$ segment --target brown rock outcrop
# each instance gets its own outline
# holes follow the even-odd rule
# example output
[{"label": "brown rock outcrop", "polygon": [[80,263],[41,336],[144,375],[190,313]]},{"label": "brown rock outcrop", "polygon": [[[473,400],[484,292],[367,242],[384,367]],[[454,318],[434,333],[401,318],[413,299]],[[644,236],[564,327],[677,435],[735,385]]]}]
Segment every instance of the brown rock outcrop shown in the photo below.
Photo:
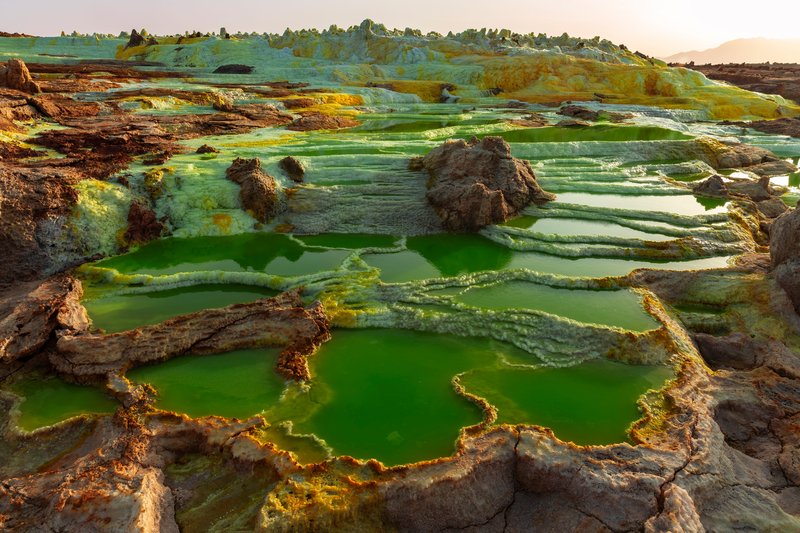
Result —
[{"label": "brown rock outcrop", "polygon": [[292,181],[299,183],[303,182],[305,171],[304,165],[297,159],[291,156],[287,156],[280,160],[279,165],[280,167]]},{"label": "brown rock outcrop", "polygon": [[699,71],[711,79],[724,81],[748,90],[768,94],[777,94],[800,103],[800,64],[746,64],[712,64],[700,65],[690,64],[684,66]]},{"label": "brown rock outcrop", "polygon": [[9,363],[32,355],[42,348],[51,338],[56,329],[62,330],[85,329],[88,325],[88,320],[79,301],[82,291],[81,283],[67,275],[60,274],[42,281],[20,282],[0,293],[0,363]]},{"label": "brown rock outcrop", "polygon": [[41,89],[38,83],[34,81],[25,63],[19,59],[10,59],[4,65],[0,64],[0,86],[6,87],[31,94],[41,93]]},{"label": "brown rock outcrop", "polygon": [[128,212],[127,221],[128,226],[124,235],[125,241],[128,245],[136,245],[145,243],[158,238],[162,235],[165,230],[164,224],[158,220],[155,213],[151,207],[140,201],[132,202]]},{"label": "brown rock outcrop", "polygon": [[532,202],[539,204],[555,199],[555,195],[541,190],[529,162],[512,157],[509,144],[499,137],[487,137],[482,140],[473,139],[468,142],[462,140],[450,141],[433,150],[421,160],[420,164],[429,174],[427,199],[436,210],[445,227],[452,231],[475,231],[487,225],[506,221]]},{"label": "brown rock outcrop", "polygon": [[613,112],[601,111],[595,111],[581,106],[573,105],[565,105],[556,113],[561,115],[571,117],[582,121],[595,122],[605,119],[615,123],[620,122],[633,117],[633,115]]},{"label": "brown rock outcrop", "polygon": [[124,371],[129,368],[147,363],[160,361],[183,355],[213,354],[260,346],[276,346],[285,348],[277,364],[277,371],[288,379],[302,380],[309,379],[310,375],[305,359],[330,337],[328,321],[319,302],[304,308],[298,289],[275,297],[244,304],[236,304],[223,308],[206,310],[173,318],[159,324],[141,327],[134,330],[106,335],[89,333],[63,335],[57,342],[57,351],[50,356],[51,364],[61,372],[78,376],[97,376]]},{"label": "brown rock outcrop", "polygon": [[779,118],[779,119],[748,122],[723,122],[720,124],[739,126],[754,129],[766,133],[780,135],[785,135],[795,137],[800,137],[800,119],[796,118]]},{"label": "brown rock outcrop", "polygon": [[798,169],[792,164],[778,157],[766,149],[743,143],[728,144],[710,143],[711,150],[709,154],[712,166],[717,169],[745,169],[760,176],[771,176],[794,172]]},{"label": "brown rock outcrop", "polygon": [[331,130],[349,128],[357,126],[361,123],[351,118],[340,116],[332,116],[319,113],[310,113],[295,120],[286,128],[295,131]]},{"label": "brown rock outcrop", "polygon": [[796,208],[783,214],[773,222],[770,232],[770,252],[774,275],[780,286],[785,290],[798,312],[800,312],[800,211]]},{"label": "brown rock outcrop", "polygon": [[226,178],[240,185],[240,200],[244,209],[249,210],[258,221],[264,223],[273,218],[278,210],[278,186],[274,178],[262,170],[259,158],[249,159],[236,158],[226,172]]},{"label": "brown rock outcrop", "polygon": [[67,217],[79,197],[72,185],[82,178],[74,169],[57,166],[34,166],[30,168],[13,166],[0,161],[0,251],[0,286],[34,278],[54,268],[48,249],[49,243],[38,238],[41,230],[48,222]]},{"label": "brown rock outcrop", "polygon": [[724,197],[726,198],[730,195],[728,189],[721,176],[715,174],[701,181],[693,186],[694,192],[705,196],[720,197]]},{"label": "brown rock outcrop", "polygon": [[220,150],[207,144],[202,144],[196,151],[197,154],[220,153]]}]

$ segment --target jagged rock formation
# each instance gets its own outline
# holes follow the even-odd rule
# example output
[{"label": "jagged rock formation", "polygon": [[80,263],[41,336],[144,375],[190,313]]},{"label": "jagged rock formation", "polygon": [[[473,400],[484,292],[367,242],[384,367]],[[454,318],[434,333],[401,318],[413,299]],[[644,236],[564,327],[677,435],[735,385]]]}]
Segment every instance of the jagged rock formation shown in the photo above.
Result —
[{"label": "jagged rock formation", "polygon": [[[134,366],[168,359],[181,355],[196,355],[220,353],[257,346],[276,346],[285,347],[279,358],[276,370],[288,379],[305,380],[310,377],[306,359],[324,342],[330,338],[328,322],[320,303],[304,308],[299,291],[293,291],[268,299],[216,309],[210,309],[174,318],[153,326],[146,326],[130,331],[105,335],[78,331],[78,327],[71,328],[74,333],[61,335],[57,344],[57,351],[50,356],[51,364],[61,372],[78,376],[100,376],[111,373],[120,373]],[[171,340],[165,343],[165,335]]]},{"label": "jagged rock formation", "polygon": [[517,214],[521,209],[533,202],[539,204],[552,200],[556,197],[542,190],[529,163],[513,157],[507,142],[498,137],[487,137],[480,141],[474,139],[469,142],[461,140],[448,142],[432,151],[416,164],[429,173],[427,199],[436,210],[444,225],[449,231],[475,231],[484,226],[505,221]]},{"label": "jagged rock formation", "polygon": [[142,244],[161,237],[165,230],[164,224],[159,220],[151,207],[140,201],[132,202],[128,213],[127,220],[128,226],[124,236],[126,244],[133,245]]},{"label": "jagged rock formation", "polygon": [[305,168],[301,161],[291,156],[288,156],[280,160],[279,165],[281,168],[293,182],[302,183],[305,172]]},{"label": "jagged rock formation", "polygon": [[278,211],[278,186],[274,178],[261,169],[261,163],[258,158],[250,159],[236,158],[226,172],[226,177],[241,186],[240,199],[243,207],[252,213],[259,222],[264,223],[272,219]]},{"label": "jagged rock formation", "polygon": [[26,64],[21,59],[10,59],[4,65],[0,65],[0,87],[5,87],[31,94],[41,93],[41,89],[38,83],[33,80]]},{"label": "jagged rock formation", "polygon": [[787,293],[794,304],[795,308],[800,312],[800,211],[796,208],[777,218],[772,225],[770,237],[770,250],[773,269],[776,280]]},{"label": "jagged rock formation", "polygon": [[318,113],[309,113],[293,121],[286,129],[296,131],[305,131],[330,130],[348,128],[354,127],[360,124],[357,120],[341,116],[334,116]]},{"label": "jagged rock formation", "polygon": [[196,151],[197,154],[220,153],[220,150],[207,144],[202,144]]},{"label": "jagged rock formation", "polygon": [[583,121],[594,122],[605,119],[617,123],[633,117],[633,115],[621,113],[596,111],[581,106],[573,105],[566,105],[559,109],[558,114],[561,115],[574,118]]}]

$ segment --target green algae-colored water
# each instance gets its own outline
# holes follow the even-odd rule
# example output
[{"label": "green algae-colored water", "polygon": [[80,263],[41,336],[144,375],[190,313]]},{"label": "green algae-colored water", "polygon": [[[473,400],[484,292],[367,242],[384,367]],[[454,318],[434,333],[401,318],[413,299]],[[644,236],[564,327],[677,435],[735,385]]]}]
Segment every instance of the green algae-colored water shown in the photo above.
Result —
[{"label": "green algae-colored water", "polygon": [[529,269],[533,271],[571,276],[603,277],[625,275],[637,268],[653,268],[682,270],[725,267],[728,257],[714,257],[682,261],[666,261],[591,257],[569,258],[535,252],[522,252],[509,249],[478,235],[432,235],[409,238],[406,251],[382,254],[364,254],[366,263],[381,270],[381,279],[388,283],[398,283],[437,277],[448,277],[489,270]]},{"label": "green algae-colored water", "polygon": [[551,428],[560,439],[583,445],[611,444],[627,440],[627,430],[631,423],[641,416],[635,402],[647,389],[659,389],[674,374],[669,368],[661,366],[636,366],[604,360],[592,360],[574,367],[538,369],[501,368],[479,369],[466,373],[461,379],[462,384],[469,392],[485,398],[498,409],[498,423],[529,423]]},{"label": "green algae-colored water", "polygon": [[596,207],[601,207],[634,210],[662,212],[690,216],[721,213],[726,211],[726,201],[708,198],[700,198],[690,194],[672,195],[643,195],[603,194],[568,192],[558,194],[557,201],[561,203],[578,204]]},{"label": "green algae-colored water", "polygon": [[336,330],[332,341],[322,347],[311,363],[316,388],[310,393],[320,399],[321,406],[308,420],[295,422],[296,432],[317,434],[333,448],[334,453],[350,455],[359,458],[375,458],[392,465],[446,456],[453,453],[460,428],[478,423],[482,420],[481,410],[474,404],[457,395],[450,381],[458,373],[481,364],[491,363],[495,356],[486,352],[486,343],[453,337],[397,330],[377,330],[349,331]]},{"label": "green algae-colored water", "polygon": [[603,444],[625,441],[627,427],[640,416],[635,400],[650,388],[660,388],[672,372],[666,367],[628,365],[606,361],[594,361],[563,369],[516,367],[507,365],[537,363],[529,354],[503,343],[484,339],[395,330],[336,330],[332,341],[322,347],[311,365],[315,383],[311,393],[321,404],[308,420],[295,422],[295,431],[316,434],[326,440],[336,454],[345,454],[360,458],[377,458],[389,466],[452,454],[459,428],[481,422],[481,410],[454,391],[451,381],[456,374],[467,372],[461,380],[467,391],[486,398],[499,409],[499,423],[532,423],[549,426],[560,438],[584,444]]},{"label": "green algae-colored water", "polygon": [[98,297],[84,300],[83,304],[92,320],[93,326],[110,333],[133,329],[145,325],[156,324],[173,317],[210,308],[224,307],[232,304],[248,302],[276,295],[277,291],[255,286],[229,284],[202,284],[150,292]]},{"label": "green algae-colored water", "polygon": [[303,246],[300,242],[286,235],[274,233],[257,232],[226,236],[183,238],[171,238],[154,241],[130,253],[98,262],[96,266],[115,269],[123,273],[135,273],[159,275],[201,270],[254,271],[286,276],[309,274],[324,270],[335,269],[349,255],[348,251]]},{"label": "green algae-colored water", "polygon": [[523,216],[506,223],[505,225],[531,230],[535,232],[546,234],[576,236],[584,236],[597,235],[649,241],[665,241],[674,239],[674,237],[657,233],[646,232],[626,227],[618,224],[580,219],[560,218],[539,218],[527,216]]},{"label": "green algae-colored water", "polygon": [[496,133],[510,143],[563,142],[583,142],[592,141],[615,142],[639,141],[674,140],[685,140],[693,138],[683,133],[673,130],[651,126],[626,126],[596,125],[583,127],[550,127],[519,129]]},{"label": "green algae-colored water", "polygon": [[60,422],[72,417],[87,414],[105,414],[112,413],[119,405],[97,388],[69,383],[55,377],[46,378],[30,378],[23,380],[14,386],[12,390],[25,399],[19,407],[20,413],[17,423],[19,427],[27,431],[31,431]]},{"label": "green algae-colored water", "polygon": [[261,412],[276,403],[284,386],[284,382],[273,370],[279,350],[262,348],[236,351],[217,355],[193,356],[183,356],[155,365],[138,368],[128,372],[128,376],[132,381],[151,384],[158,390],[159,395],[156,406],[162,409],[184,413],[194,417],[214,415],[243,419]]},{"label": "green algae-colored water", "polygon": [[623,328],[632,331],[644,331],[656,328],[661,325],[643,310],[640,296],[628,290],[600,291],[556,288],[545,285],[518,281],[502,283],[486,287],[470,288],[456,298],[461,302],[483,308],[496,309],[534,309],[583,322]]}]

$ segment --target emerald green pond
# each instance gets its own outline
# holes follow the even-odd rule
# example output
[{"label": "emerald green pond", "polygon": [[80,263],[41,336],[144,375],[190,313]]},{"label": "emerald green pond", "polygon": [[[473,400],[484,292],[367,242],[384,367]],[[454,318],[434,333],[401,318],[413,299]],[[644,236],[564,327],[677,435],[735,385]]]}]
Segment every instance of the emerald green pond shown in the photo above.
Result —
[{"label": "emerald green pond", "polygon": [[315,247],[306,247],[300,242],[284,234],[258,232],[234,235],[185,238],[170,238],[154,241],[130,253],[100,261],[96,265],[100,267],[113,268],[123,273],[134,273],[161,275],[200,270],[253,271],[287,276],[308,274],[337,268],[350,253],[346,250],[332,250]]},{"label": "emerald green pond", "polygon": [[183,356],[155,365],[137,368],[126,373],[133,382],[152,384],[158,391],[159,395],[156,406],[162,409],[188,414],[193,417],[216,415],[243,419],[259,413],[276,403],[284,386],[284,382],[273,370],[279,350],[262,348],[236,351],[217,355],[193,356]]},{"label": "emerald green pond", "polygon": [[468,391],[485,398],[498,408],[498,423],[529,423],[551,428],[560,439],[583,445],[623,442],[627,440],[627,428],[641,415],[635,402],[647,389],[658,389],[673,375],[670,369],[660,366],[635,366],[603,360],[584,362],[576,367],[553,369],[524,369],[506,368],[478,369],[463,375],[462,383]]},{"label": "emerald green pond", "polygon": [[690,194],[672,195],[634,195],[612,194],[600,194],[568,192],[558,194],[557,202],[590,206],[634,210],[664,212],[682,215],[693,216],[697,215],[722,213],[727,210],[727,201],[710,198],[701,198]]},{"label": "emerald green pond", "polygon": [[646,232],[626,227],[618,224],[580,219],[560,218],[539,218],[527,216],[523,216],[510,221],[505,225],[526,229],[545,234],[573,236],[591,236],[596,235],[648,241],[665,241],[674,239],[674,237],[657,233]]},{"label": "emerald green pond", "polygon": [[19,407],[20,413],[17,423],[19,427],[27,431],[31,431],[63,421],[75,416],[86,414],[108,414],[114,412],[119,405],[113,399],[106,395],[99,388],[68,383],[56,377],[32,378],[23,380],[14,386],[12,390],[25,399]]},{"label": "emerald green pond", "polygon": [[561,142],[579,142],[596,141],[615,142],[638,141],[675,140],[686,140],[692,137],[677,131],[651,126],[629,126],[596,125],[584,127],[551,127],[519,129],[492,134],[501,136],[510,143]]},{"label": "emerald green pond", "polygon": [[210,308],[224,307],[232,304],[249,302],[257,299],[275,296],[277,292],[262,287],[230,284],[203,284],[144,293],[96,297],[82,302],[92,320],[93,326],[111,333],[133,329],[145,325],[159,323],[169,318]]},{"label": "emerald green pond", "polygon": [[478,235],[432,235],[408,238],[407,251],[384,254],[364,254],[364,259],[368,264],[381,270],[381,279],[388,283],[398,283],[438,277],[448,277],[488,270],[528,269],[533,271],[573,276],[601,277],[625,275],[637,268],[652,268],[685,270],[723,267],[727,265],[728,257],[718,257],[681,261],[648,261],[628,259],[585,257],[581,258],[567,258],[535,252],[517,252],[504,247]]},{"label": "emerald green pond", "polygon": [[644,331],[660,327],[659,323],[643,310],[640,296],[628,290],[600,291],[556,288],[538,284],[518,281],[497,284],[488,287],[470,288],[456,298],[461,302],[483,308],[494,309],[534,309],[583,322],[623,328],[633,331]]}]

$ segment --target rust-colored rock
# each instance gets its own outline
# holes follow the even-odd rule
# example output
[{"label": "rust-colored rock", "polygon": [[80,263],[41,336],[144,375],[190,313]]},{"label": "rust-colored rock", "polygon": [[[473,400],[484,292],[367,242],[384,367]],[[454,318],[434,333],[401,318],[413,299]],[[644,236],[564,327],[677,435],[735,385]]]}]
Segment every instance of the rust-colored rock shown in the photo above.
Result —
[{"label": "rust-colored rock", "polygon": [[47,238],[39,239],[45,224],[67,217],[77,200],[78,194],[72,186],[82,178],[74,169],[57,166],[38,165],[29,168],[13,166],[0,162],[0,246],[0,286],[34,278],[62,266],[54,264],[48,248],[50,244]]},{"label": "rust-colored rock", "polygon": [[0,64],[0,86],[6,87],[31,94],[41,93],[40,85],[34,81],[25,63],[19,59],[10,59],[3,65]]},{"label": "rust-colored rock", "polygon": [[775,220],[771,227],[770,234],[770,253],[775,277],[781,287],[785,290],[798,312],[800,312],[800,210],[795,208],[783,214]]},{"label": "rust-colored rock", "polygon": [[83,292],[80,282],[67,275],[59,274],[43,281],[21,282],[0,291],[0,363],[9,363],[33,355],[49,341],[56,329],[63,330],[84,329],[88,324],[84,309],[78,301]]},{"label": "rust-colored rock", "polygon": [[700,65],[690,64],[684,66],[701,72],[710,79],[724,81],[748,90],[768,94],[777,94],[800,103],[800,64],[766,64],[712,64]]},{"label": "rust-colored rock", "polygon": [[154,211],[147,205],[139,201],[133,201],[130,207],[127,218],[128,225],[124,237],[127,244],[132,245],[142,244],[158,238],[162,235],[165,230],[163,223],[158,220]]},{"label": "rust-colored rock", "polygon": [[236,158],[226,172],[226,178],[240,185],[240,200],[244,209],[248,210],[260,222],[264,223],[273,218],[277,212],[278,206],[278,186],[274,178],[262,170],[259,158],[249,159]]},{"label": "rust-colored rock", "polygon": [[296,183],[302,183],[305,172],[305,168],[301,161],[291,156],[288,156],[280,160],[279,165],[282,170]]},{"label": "rust-colored rock", "polygon": [[436,210],[445,227],[452,231],[475,231],[487,225],[506,221],[532,202],[539,204],[552,200],[556,197],[542,190],[529,163],[513,157],[507,142],[498,137],[486,137],[481,140],[474,139],[468,142],[462,140],[450,141],[432,151],[422,159],[421,165],[429,174],[427,199]]},{"label": "rust-colored rock", "polygon": [[56,353],[51,355],[50,361],[59,371],[73,375],[96,376],[119,372],[138,365],[164,360],[181,355],[212,354],[259,346],[273,346],[286,347],[279,358],[277,371],[289,379],[304,380],[311,377],[304,359],[330,338],[328,321],[320,303],[304,308],[299,291],[295,290],[275,297],[218,309],[210,309],[170,319],[160,324],[145,326],[134,330],[106,335],[88,333],[64,335],[58,340]]},{"label": "rust-colored rock", "polygon": [[361,122],[351,118],[340,116],[332,116],[319,113],[310,113],[295,120],[286,128],[295,131],[331,130],[349,128],[358,126]]},{"label": "rust-colored rock", "polygon": [[92,102],[78,101],[66,96],[60,95],[40,95],[42,96],[33,97],[28,100],[30,104],[40,112],[43,116],[54,119],[65,118],[95,117],[101,112],[102,106],[96,102]]},{"label": "rust-colored rock", "polygon": [[220,150],[207,144],[203,144],[196,150],[196,153],[199,154],[220,153]]}]

